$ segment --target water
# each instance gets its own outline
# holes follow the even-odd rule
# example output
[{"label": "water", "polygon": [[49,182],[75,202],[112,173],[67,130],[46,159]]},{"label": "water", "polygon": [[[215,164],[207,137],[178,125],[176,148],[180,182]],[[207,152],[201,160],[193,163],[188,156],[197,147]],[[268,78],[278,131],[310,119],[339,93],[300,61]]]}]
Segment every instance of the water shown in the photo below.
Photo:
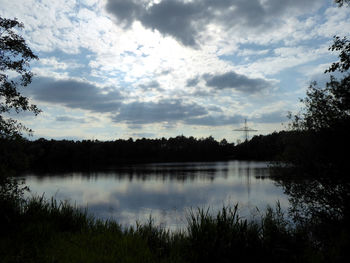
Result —
[{"label": "water", "polygon": [[264,210],[267,205],[274,206],[278,200],[283,208],[288,208],[287,196],[283,194],[282,188],[277,186],[269,177],[269,170],[266,163],[260,162],[227,161],[229,162],[178,163],[152,164],[130,166],[107,172],[81,173],[83,172],[42,175],[31,174],[25,175],[26,183],[30,188],[33,195],[45,195],[48,199],[52,196],[59,200],[65,200],[82,207],[88,207],[89,212],[102,219],[115,219],[124,226],[134,225],[136,221],[144,223],[152,216],[155,222],[171,229],[183,228],[186,224],[186,216],[191,208],[208,208],[214,213],[226,205],[233,205],[238,203],[240,208],[240,215],[247,216],[257,215],[257,209]]}]

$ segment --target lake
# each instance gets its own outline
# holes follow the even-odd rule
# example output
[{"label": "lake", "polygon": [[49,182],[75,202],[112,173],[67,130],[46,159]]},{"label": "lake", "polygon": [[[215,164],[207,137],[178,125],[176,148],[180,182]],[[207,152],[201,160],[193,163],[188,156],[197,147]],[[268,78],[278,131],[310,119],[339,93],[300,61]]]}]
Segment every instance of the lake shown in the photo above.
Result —
[{"label": "lake", "polygon": [[182,228],[186,223],[186,216],[191,208],[209,208],[214,213],[226,205],[239,204],[240,215],[247,217],[258,215],[257,208],[263,211],[269,205],[274,207],[278,200],[284,210],[289,206],[288,197],[283,193],[283,189],[275,184],[269,177],[269,171],[268,164],[264,162],[234,161],[219,162],[165,163],[146,164],[127,166],[113,170],[87,173],[82,172],[51,174],[25,174],[26,183],[31,190],[31,195],[43,195],[47,198],[54,197],[58,200],[66,200],[80,207],[87,207],[89,212],[102,219],[115,219],[124,226],[135,225],[136,221],[144,223],[152,216],[156,224],[162,225],[172,229]]}]

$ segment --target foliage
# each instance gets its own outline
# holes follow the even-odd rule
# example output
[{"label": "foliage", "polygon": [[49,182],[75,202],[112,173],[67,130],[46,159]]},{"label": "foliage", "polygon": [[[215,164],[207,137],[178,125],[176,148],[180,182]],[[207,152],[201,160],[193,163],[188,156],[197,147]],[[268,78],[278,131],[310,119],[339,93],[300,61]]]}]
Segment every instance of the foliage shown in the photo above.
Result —
[{"label": "foliage", "polygon": [[[253,219],[244,219],[239,216],[237,205],[232,207],[224,207],[216,214],[209,213],[209,209],[191,210],[188,215],[187,229],[171,232],[161,227],[154,225],[151,218],[148,224],[128,228],[121,226],[114,221],[103,221],[97,220],[87,214],[86,210],[82,210],[67,203],[58,203],[54,200],[45,200],[42,196],[27,200],[18,205],[17,214],[7,215],[9,219],[13,224],[1,225],[3,231],[0,237],[0,257],[3,262],[258,262],[342,262],[346,257],[345,250],[339,250],[349,244],[348,232],[337,232],[338,236],[332,236],[331,232],[325,231],[326,236],[317,235],[316,227],[312,229],[308,226],[290,224],[286,219],[278,204],[276,209],[269,208],[263,213]],[[340,228],[336,223],[332,229]],[[321,225],[326,228],[330,225]]]},{"label": "foliage", "polygon": [[274,132],[270,134],[266,135],[261,135],[255,136],[250,140],[237,145],[234,149],[232,158],[236,159],[245,160],[277,161],[280,160],[284,152],[291,146],[288,142],[290,139],[296,136],[296,132],[292,131],[281,131],[279,132]]},{"label": "foliage", "polygon": [[[197,139],[193,137],[178,136],[173,138],[149,139],[139,139],[135,140],[131,139],[125,140],[120,139],[113,141],[107,141],[89,140],[77,141],[61,140],[61,141],[41,139],[34,141],[19,140],[15,141],[4,139],[0,141],[0,147],[10,153],[14,153],[11,157],[13,167],[40,170],[44,171],[65,170],[84,170],[116,167],[121,164],[136,163],[170,161],[197,161],[226,159],[232,154],[234,145],[223,141],[219,143],[211,137]],[[22,160],[22,166],[16,166],[15,160]]]},{"label": "foliage", "polygon": [[341,39],[338,37],[334,37],[334,44],[328,49],[340,52],[339,57],[339,61],[332,64],[326,72],[333,72],[338,71],[343,74],[344,74],[342,80],[337,80],[334,76],[330,76],[330,80],[325,87],[319,87],[315,81],[309,87],[306,94],[306,97],[300,101],[304,104],[304,108],[298,115],[294,116],[294,120],[292,124],[292,128],[301,130],[305,130],[318,132],[325,129],[337,129],[342,127],[340,126],[348,125],[350,118],[350,75],[348,72],[350,65],[350,41],[346,38]]},{"label": "foliage", "polygon": [[342,123],[349,121],[350,114],[349,110],[350,110],[349,96],[348,83],[350,79],[349,76],[338,82],[332,75],[331,81],[327,83],[326,87],[322,88],[318,87],[316,82],[313,82],[309,87],[307,91],[307,97],[301,100],[305,106],[305,112],[302,113],[296,116],[292,125],[294,129],[306,130],[319,132],[323,129],[335,128]]},{"label": "foliage", "polygon": [[25,167],[25,155],[22,147],[24,141],[21,137],[21,131],[32,132],[16,120],[4,117],[14,111],[18,113],[21,111],[30,111],[37,115],[40,111],[35,105],[31,105],[26,97],[22,96],[18,88],[25,87],[31,82],[33,74],[29,69],[29,62],[34,59],[39,59],[28,46],[22,36],[18,35],[17,31],[24,28],[23,24],[14,19],[8,19],[0,17],[0,147],[1,151],[0,158],[0,227],[2,232],[7,230],[7,226],[14,227],[18,219],[16,215],[20,214],[20,210],[24,199],[24,192],[28,190],[24,183],[13,177],[18,170]]},{"label": "foliage", "polygon": [[[350,74],[349,70],[350,66],[350,40],[346,37],[342,38],[335,36],[334,42],[329,48],[330,51],[335,51],[339,53],[339,61],[333,63],[324,73],[338,73],[338,79],[332,74],[329,80],[324,87],[320,87],[315,81],[308,88],[305,99],[300,99],[304,106],[298,114],[290,117],[293,121],[291,125],[292,130],[302,132],[304,139],[308,147],[301,146],[291,155],[285,156],[287,160],[300,167],[308,168],[309,171],[314,171],[314,174],[330,176],[330,172],[334,175],[346,176],[347,162],[347,157],[343,152],[350,147],[350,140],[348,135],[350,132]],[[341,6],[345,1],[335,1]]]},{"label": "foliage", "polygon": [[29,62],[34,59],[39,59],[30,49],[22,36],[18,35],[16,31],[24,28],[24,25],[15,19],[8,19],[0,17],[0,137],[17,137],[23,131],[31,131],[20,123],[13,119],[4,117],[3,114],[8,113],[12,110],[16,112],[25,111],[30,111],[37,115],[40,111],[37,106],[30,104],[27,98],[22,95],[18,89],[20,87],[26,87],[32,80],[33,74],[29,68]]},{"label": "foliage", "polygon": [[340,52],[339,57],[340,61],[333,63],[329,69],[325,71],[328,72],[334,72],[338,70],[341,72],[345,72],[349,70],[350,66],[350,42],[346,37],[340,38],[339,36],[335,36],[334,38],[334,42],[333,43],[329,48],[330,51],[336,51]]},{"label": "foliage", "polygon": [[[350,115],[350,75],[349,71],[350,65],[350,40],[346,37],[341,38],[335,35],[333,43],[329,48],[330,51],[335,51],[339,53],[339,61],[333,63],[324,73],[330,73],[339,72],[341,76],[340,80],[331,75],[330,80],[325,87],[318,87],[317,83],[313,82],[309,87],[305,98],[300,101],[304,104],[304,109],[295,116],[292,125],[292,129],[312,131],[318,132],[327,129],[337,130],[344,129],[349,129]],[[336,4],[340,7],[344,5],[344,3],[349,4],[350,0],[334,0]]]},{"label": "foliage", "polygon": [[325,262],[339,262],[348,257],[346,247],[350,246],[350,229],[349,225],[350,215],[350,182],[347,175],[339,176],[335,176],[331,171],[329,174],[315,177],[305,173],[304,169],[300,170],[291,167],[282,169],[274,167],[272,171],[272,176],[278,185],[283,187],[285,194],[289,196],[289,213],[293,220],[294,224],[308,234],[311,241],[321,247],[323,251],[329,251],[323,255]]}]

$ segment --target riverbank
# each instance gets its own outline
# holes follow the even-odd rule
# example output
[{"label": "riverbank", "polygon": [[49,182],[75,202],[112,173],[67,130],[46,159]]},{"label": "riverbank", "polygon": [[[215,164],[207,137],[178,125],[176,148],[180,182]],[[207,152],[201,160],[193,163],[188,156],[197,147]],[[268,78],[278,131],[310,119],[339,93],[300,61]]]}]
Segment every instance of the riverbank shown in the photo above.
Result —
[{"label": "riverbank", "polygon": [[323,229],[324,236],[313,235],[316,225],[310,228],[310,224],[301,225],[293,225],[288,223],[278,206],[274,209],[268,208],[259,218],[251,219],[241,218],[237,211],[237,206],[229,207],[223,207],[221,211],[214,215],[210,214],[209,210],[195,209],[187,215],[187,227],[180,231],[173,232],[153,224],[152,219],[146,224],[126,228],[113,221],[102,221],[89,216],[88,212],[77,208],[67,203],[59,203],[53,199],[35,198],[25,200],[20,199],[2,198],[1,203],[4,212],[1,216],[0,256],[3,262],[179,262],[321,262],[340,262],[346,258],[347,254],[346,248],[349,244],[349,230],[345,222],[328,222],[332,227],[332,232]]}]

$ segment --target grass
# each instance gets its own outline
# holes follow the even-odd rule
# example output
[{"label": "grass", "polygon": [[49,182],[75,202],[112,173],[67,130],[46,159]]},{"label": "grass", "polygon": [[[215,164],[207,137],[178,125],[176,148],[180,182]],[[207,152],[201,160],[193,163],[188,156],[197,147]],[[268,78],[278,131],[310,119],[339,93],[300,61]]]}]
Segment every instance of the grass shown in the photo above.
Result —
[{"label": "grass", "polygon": [[349,232],[342,232],[338,239],[333,237],[334,244],[328,247],[323,245],[322,240],[315,240],[308,228],[301,226],[292,225],[287,222],[278,204],[275,209],[267,208],[263,215],[251,220],[240,218],[237,206],[229,207],[224,207],[216,214],[211,214],[209,209],[190,210],[187,217],[187,228],[180,231],[172,232],[166,229],[155,225],[151,217],[147,224],[138,224],[134,227],[125,228],[114,221],[102,221],[89,216],[86,210],[80,209],[64,202],[58,202],[54,199],[46,200],[42,197],[36,197],[31,199],[13,202],[9,198],[1,202],[1,208],[8,208],[1,214],[0,257],[2,263],[13,262],[266,262],[342,262],[344,258],[344,252],[349,243]]}]

